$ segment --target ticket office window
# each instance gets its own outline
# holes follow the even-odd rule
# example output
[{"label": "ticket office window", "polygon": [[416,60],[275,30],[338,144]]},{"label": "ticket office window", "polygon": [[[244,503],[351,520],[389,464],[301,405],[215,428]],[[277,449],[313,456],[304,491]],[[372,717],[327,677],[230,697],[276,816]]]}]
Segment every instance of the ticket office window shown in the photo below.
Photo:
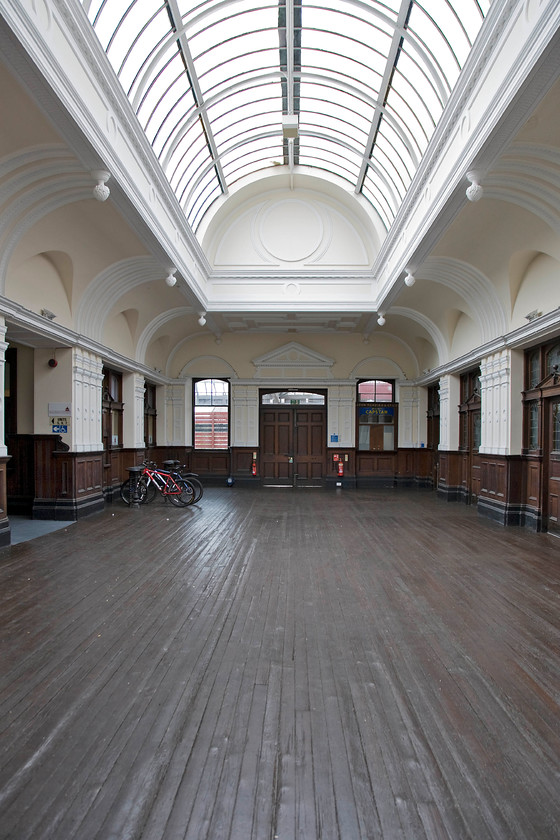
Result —
[{"label": "ticket office window", "polygon": [[357,392],[357,433],[358,451],[387,451],[394,450],[397,438],[396,432],[398,407],[394,401],[394,382],[390,380],[364,380],[358,383]]}]

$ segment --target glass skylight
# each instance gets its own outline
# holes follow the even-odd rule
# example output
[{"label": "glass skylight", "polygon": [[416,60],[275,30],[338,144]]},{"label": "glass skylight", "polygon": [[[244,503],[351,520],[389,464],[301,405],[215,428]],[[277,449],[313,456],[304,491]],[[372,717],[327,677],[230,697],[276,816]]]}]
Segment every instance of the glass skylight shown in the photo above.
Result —
[{"label": "glass skylight", "polygon": [[[214,201],[245,177],[281,164],[291,171],[304,168],[332,173],[371,202],[387,230],[395,217],[490,5],[490,0],[228,0],[81,0],[87,15],[194,230]],[[295,140],[283,138],[282,116],[298,115],[300,132]]]}]

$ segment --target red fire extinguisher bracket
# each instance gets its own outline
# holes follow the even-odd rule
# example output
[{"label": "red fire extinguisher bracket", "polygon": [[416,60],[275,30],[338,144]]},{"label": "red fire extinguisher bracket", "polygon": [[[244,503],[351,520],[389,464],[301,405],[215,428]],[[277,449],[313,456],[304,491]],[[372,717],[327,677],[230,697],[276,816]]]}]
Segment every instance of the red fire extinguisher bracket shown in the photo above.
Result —
[{"label": "red fire extinguisher bracket", "polygon": [[341,459],[338,463],[338,474],[339,476],[343,476],[344,472],[344,463]]}]

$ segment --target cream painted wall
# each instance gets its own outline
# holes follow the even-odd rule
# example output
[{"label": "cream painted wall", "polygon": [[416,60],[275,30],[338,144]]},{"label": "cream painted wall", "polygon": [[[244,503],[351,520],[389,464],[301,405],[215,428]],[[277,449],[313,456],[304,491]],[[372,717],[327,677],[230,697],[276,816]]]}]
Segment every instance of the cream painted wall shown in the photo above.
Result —
[{"label": "cream painted wall", "polygon": [[376,334],[365,344],[360,336],[343,334],[319,335],[232,334],[224,335],[219,345],[211,336],[202,336],[184,343],[174,355],[167,373],[173,378],[178,378],[188,365],[188,375],[203,376],[212,375],[235,376],[241,379],[253,379],[256,370],[252,360],[286,345],[290,340],[294,340],[310,350],[320,354],[325,353],[334,360],[330,373],[331,378],[341,380],[356,376],[367,376],[388,375],[387,371],[399,370],[406,378],[413,378],[417,373],[416,359],[402,342],[381,332]]},{"label": "cream painted wall", "polygon": [[[49,368],[48,361],[53,355],[53,349],[35,349],[34,357],[34,434],[50,434],[52,430],[51,418],[49,417],[48,408],[49,403],[62,402],[72,404],[72,349],[58,349],[56,352],[57,368]],[[68,418],[68,433],[62,435],[62,440],[70,447],[72,443],[71,427],[73,418]]]},{"label": "cream painted wall", "polygon": [[6,295],[32,311],[40,313],[42,309],[48,310],[56,315],[57,324],[72,328],[72,317],[69,296],[72,290],[71,263],[69,259],[68,281],[66,285],[60,272],[59,267],[48,253],[42,253],[31,257],[17,266],[9,273],[5,291]]},{"label": "cream painted wall", "polygon": [[[147,254],[146,250],[127,225],[123,224],[122,218],[114,206],[109,202],[101,204],[92,198],[90,200],[76,201],[52,211],[39,220],[28,230],[24,231],[11,256],[5,285],[10,297],[26,306],[29,296],[22,298],[26,292],[20,281],[25,267],[40,254],[58,252],[66,255],[72,267],[71,283],[65,280],[65,290],[69,305],[74,313],[88,283],[108,266],[127,257]],[[41,308],[36,300],[29,308],[36,312]],[[55,312],[54,307],[41,300],[41,305]]]},{"label": "cream painted wall", "polygon": [[129,321],[123,313],[119,313],[113,317],[106,323],[103,338],[104,343],[114,351],[130,358],[134,358],[135,354],[135,344],[133,335],[131,333],[131,325]]},{"label": "cream painted wall", "polygon": [[560,261],[546,254],[537,253],[528,266],[522,278],[520,287],[514,302],[514,308],[512,318],[512,328],[521,326],[527,323],[526,315],[535,311],[545,314],[560,306]]},{"label": "cream painted wall", "polygon": [[477,346],[481,341],[480,331],[478,327],[468,315],[462,313],[459,318],[453,334],[451,346],[450,358],[456,358],[465,354],[471,350],[473,346]]}]

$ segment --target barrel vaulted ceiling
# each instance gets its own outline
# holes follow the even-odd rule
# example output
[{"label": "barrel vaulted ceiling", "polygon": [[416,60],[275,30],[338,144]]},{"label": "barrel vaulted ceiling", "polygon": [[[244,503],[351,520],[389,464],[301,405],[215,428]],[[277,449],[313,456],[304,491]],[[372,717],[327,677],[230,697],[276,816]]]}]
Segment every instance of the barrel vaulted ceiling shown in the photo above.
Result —
[{"label": "barrel vaulted ceiling", "polygon": [[213,204],[247,178],[276,166],[305,167],[319,175],[327,173],[369,202],[385,230],[390,227],[472,47],[489,6],[488,0],[249,0],[82,0],[83,6],[188,219],[195,231]]},{"label": "barrel vaulted ceiling", "polygon": [[[41,271],[57,273],[68,295],[57,324],[100,345],[112,348],[110,335],[128,336],[116,349],[123,356],[165,371],[174,349],[205,336],[220,342],[229,335],[316,337],[326,333],[371,342],[380,334],[411,352],[418,376],[524,325],[528,312],[547,309],[533,302],[529,275],[542,281],[556,255],[551,232],[558,230],[558,130],[560,9],[550,0],[203,0],[0,0],[3,94],[16,104],[22,95],[9,87],[19,85],[30,94],[25,121],[20,109],[3,133],[8,142],[21,117],[23,144],[4,143],[0,272],[8,299],[11,295],[26,311],[12,310],[11,337],[37,307],[32,297],[23,297],[23,263],[36,237],[50,229],[50,217],[76,205],[109,249],[93,247],[91,264],[80,274],[63,263],[63,244],[45,246]],[[91,200],[95,172],[105,170],[111,198],[101,205]]]}]

